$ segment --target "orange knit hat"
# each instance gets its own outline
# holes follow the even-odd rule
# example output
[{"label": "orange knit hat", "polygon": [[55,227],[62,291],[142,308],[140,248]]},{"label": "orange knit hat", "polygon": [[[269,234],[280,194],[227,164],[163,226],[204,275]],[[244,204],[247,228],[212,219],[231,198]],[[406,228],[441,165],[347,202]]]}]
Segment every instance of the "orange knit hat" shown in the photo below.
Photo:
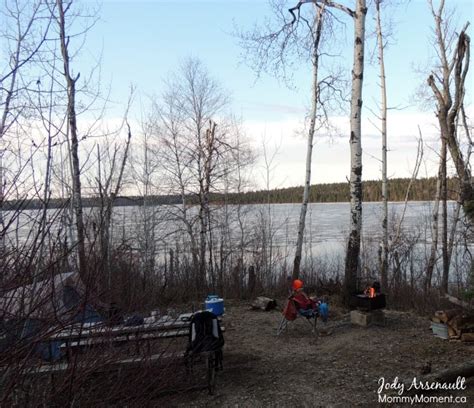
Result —
[{"label": "orange knit hat", "polygon": [[295,290],[301,289],[303,286],[303,281],[298,279],[297,279],[293,281],[292,285],[292,289]]}]

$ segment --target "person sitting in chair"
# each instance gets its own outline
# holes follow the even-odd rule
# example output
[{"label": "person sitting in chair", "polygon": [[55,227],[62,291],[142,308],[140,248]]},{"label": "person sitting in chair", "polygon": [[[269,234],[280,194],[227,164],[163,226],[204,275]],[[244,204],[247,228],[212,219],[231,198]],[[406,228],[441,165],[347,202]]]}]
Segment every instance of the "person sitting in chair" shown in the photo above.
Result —
[{"label": "person sitting in chair", "polygon": [[299,313],[305,316],[310,317],[317,313],[319,304],[317,300],[310,298],[304,291],[304,285],[303,280],[297,279],[293,281],[292,286],[293,291],[292,298],[296,305]]}]

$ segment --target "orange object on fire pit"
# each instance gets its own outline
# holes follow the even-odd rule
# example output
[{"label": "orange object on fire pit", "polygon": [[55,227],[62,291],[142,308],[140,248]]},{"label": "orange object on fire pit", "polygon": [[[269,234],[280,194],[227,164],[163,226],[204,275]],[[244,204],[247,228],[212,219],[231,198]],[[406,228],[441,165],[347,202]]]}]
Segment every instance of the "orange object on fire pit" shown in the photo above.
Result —
[{"label": "orange object on fire pit", "polygon": [[364,294],[368,296],[370,298],[374,298],[376,296],[376,292],[374,287],[368,287],[364,292]]},{"label": "orange object on fire pit", "polygon": [[350,303],[351,307],[369,311],[384,308],[386,305],[386,301],[385,296],[380,290],[380,285],[378,282],[374,282],[371,286],[367,287],[362,293],[357,293],[352,295]]}]

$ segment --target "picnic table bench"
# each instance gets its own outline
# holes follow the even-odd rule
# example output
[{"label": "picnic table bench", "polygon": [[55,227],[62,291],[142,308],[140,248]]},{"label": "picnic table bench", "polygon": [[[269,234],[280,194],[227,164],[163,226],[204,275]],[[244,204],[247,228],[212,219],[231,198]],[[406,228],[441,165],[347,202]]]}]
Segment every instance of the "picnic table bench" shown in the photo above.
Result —
[{"label": "picnic table bench", "polygon": [[[91,324],[73,324],[50,336],[48,340],[49,344],[60,343],[60,349],[65,351],[66,361],[44,364],[28,370],[28,374],[53,374],[66,371],[70,368],[73,361],[76,367],[87,366],[86,362],[78,362],[73,359],[74,352],[102,346],[116,346],[124,344],[134,344],[137,355],[140,351],[140,344],[146,342],[148,355],[124,358],[107,362],[98,371],[108,371],[137,368],[144,364],[154,364],[168,360],[182,361],[185,356],[185,350],[181,350],[171,353],[167,351],[151,354],[151,342],[165,339],[189,337],[190,321],[193,313],[180,314],[176,319],[170,318],[163,318],[155,322],[134,326],[119,325],[115,326],[107,326],[101,323]],[[203,352],[203,356],[207,367],[207,379],[209,390],[212,393],[215,385],[215,354],[211,352]],[[225,327],[221,326],[221,330],[225,332]]]}]

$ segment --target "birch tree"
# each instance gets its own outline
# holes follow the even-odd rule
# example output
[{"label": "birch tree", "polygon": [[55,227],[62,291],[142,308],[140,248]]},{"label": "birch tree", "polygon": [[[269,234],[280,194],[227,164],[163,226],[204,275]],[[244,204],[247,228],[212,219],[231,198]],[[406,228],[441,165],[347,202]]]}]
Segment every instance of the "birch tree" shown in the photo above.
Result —
[{"label": "birch tree", "polygon": [[383,208],[382,231],[383,236],[382,239],[381,263],[380,267],[381,271],[381,278],[382,288],[387,288],[388,284],[388,191],[387,168],[387,102],[386,81],[384,57],[384,36],[382,31],[381,14],[380,8],[382,0],[375,0],[376,12],[376,27],[377,37],[378,57],[380,72],[380,86],[381,94],[380,115],[381,125],[382,147],[382,196]]},{"label": "birch tree", "polygon": [[[335,100],[341,96],[341,78],[338,72],[325,72],[322,68],[323,47],[331,36],[334,17],[328,10],[328,6],[332,6],[333,2],[319,1],[299,1],[287,11],[284,8],[285,2],[272,2],[275,24],[256,29],[252,32],[239,34],[243,46],[251,60],[251,64],[258,74],[265,70],[278,77],[281,76],[285,79],[291,76],[290,69],[297,59],[311,63],[311,107],[307,118],[309,122],[307,138],[304,187],[297,232],[297,238],[292,275],[296,279],[300,273],[307,209],[309,201],[311,182],[311,172],[314,138],[318,129],[328,126],[328,115]],[[312,7],[302,7],[305,3]]]},{"label": "birch tree", "polygon": [[[362,157],[361,134],[362,91],[364,64],[365,22],[367,9],[365,0],[355,0],[355,8],[351,9],[344,4],[326,0],[300,0],[290,11],[292,17],[290,21],[283,18],[283,25],[278,30],[272,31],[267,30],[262,34],[257,31],[246,35],[239,35],[243,40],[243,44],[256,58],[254,65],[258,72],[267,67],[277,67],[285,63],[285,54],[291,47],[300,45],[303,50],[311,50],[314,42],[308,47],[308,35],[302,37],[306,39],[306,49],[301,38],[301,26],[294,22],[305,23],[304,28],[308,27],[308,20],[301,16],[302,5],[306,3],[312,3],[316,6],[342,11],[354,21],[354,54],[352,72],[351,109],[350,118],[350,139],[351,161],[350,184],[351,209],[350,214],[350,230],[345,265],[345,298],[348,300],[351,293],[355,292],[357,286],[362,220]],[[276,8],[276,14],[281,20],[285,14],[280,3],[280,7]]]},{"label": "birch tree", "polygon": [[313,24],[311,29],[313,40],[311,64],[312,64],[312,84],[310,121],[308,133],[306,159],[305,181],[304,185],[303,198],[300,213],[298,228],[296,248],[292,275],[293,279],[299,278],[305,226],[307,209],[310,191],[313,142],[315,132],[317,117],[317,111],[319,92],[318,74],[319,70],[319,55],[320,51],[319,47],[321,39],[325,6],[318,7],[315,5],[317,9],[314,17]]},{"label": "birch tree", "polygon": [[354,20],[354,56],[352,74],[351,109],[350,126],[350,141],[351,161],[350,184],[350,201],[351,205],[350,218],[350,231],[347,250],[345,266],[345,292],[346,302],[348,302],[349,296],[356,291],[357,285],[362,222],[362,156],[361,133],[362,95],[362,90],[364,66],[365,22],[367,10],[365,0],[356,0],[356,9],[352,16]]},{"label": "birch tree", "polygon": [[362,153],[361,134],[362,90],[364,67],[365,23],[367,9],[365,0],[355,0],[355,9],[353,10],[341,3],[323,0],[319,2],[342,11],[353,19],[354,27],[354,37],[353,56],[350,119],[350,152],[351,156],[350,187],[350,229],[345,264],[345,279],[344,296],[347,304],[351,294],[357,290],[362,223]]}]

